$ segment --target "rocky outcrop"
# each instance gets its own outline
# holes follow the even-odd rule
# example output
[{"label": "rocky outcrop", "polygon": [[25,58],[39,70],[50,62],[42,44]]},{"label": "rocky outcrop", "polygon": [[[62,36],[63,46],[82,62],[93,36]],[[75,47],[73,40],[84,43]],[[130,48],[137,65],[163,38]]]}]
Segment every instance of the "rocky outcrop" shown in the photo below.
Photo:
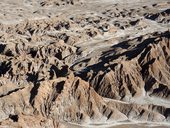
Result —
[{"label": "rocky outcrop", "polygon": [[[1,126],[10,125],[16,127],[26,127],[24,126],[33,127],[46,127],[44,126],[53,127],[60,127],[60,123],[56,123],[59,121],[66,121],[75,123],[90,124],[90,125],[101,124],[101,125],[109,122],[112,123],[116,121],[138,120],[145,121],[165,121],[169,117],[166,112],[169,108],[152,105],[139,105],[126,103],[104,99],[96,93],[94,89],[86,82],[77,77],[72,74],[67,77],[68,78],[62,77],[54,80],[50,80],[42,82],[38,85],[32,85],[30,84],[25,87],[16,89],[8,92],[8,94],[2,96],[0,101],[1,105],[1,116],[0,120],[2,121]],[[31,121],[31,125],[27,120]]]},{"label": "rocky outcrop", "polygon": [[[148,95],[156,95],[162,98],[169,99],[169,60],[167,59],[169,56],[169,31],[160,34],[154,33],[152,37],[145,39],[148,36],[146,35],[143,37],[138,37],[132,40],[127,41],[113,46],[112,50],[105,52],[99,59],[99,63],[95,64],[91,66],[87,66],[85,70],[78,72],[77,75],[81,77],[85,80],[89,82],[98,93],[99,94],[105,97],[122,100],[129,101],[132,97],[136,97]],[[132,42],[136,43],[135,40],[141,40],[141,44],[133,44]],[[124,47],[128,46],[129,48],[127,51]],[[122,49],[117,52],[116,53],[116,49]]]}]

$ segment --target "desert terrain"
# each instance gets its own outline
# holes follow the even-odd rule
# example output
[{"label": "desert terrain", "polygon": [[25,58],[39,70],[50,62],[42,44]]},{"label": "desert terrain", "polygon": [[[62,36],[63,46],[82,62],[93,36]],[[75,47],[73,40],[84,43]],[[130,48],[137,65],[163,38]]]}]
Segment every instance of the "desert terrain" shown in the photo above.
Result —
[{"label": "desert terrain", "polygon": [[145,128],[149,127],[158,128],[170,128],[170,0],[0,0],[0,128],[99,128]]}]

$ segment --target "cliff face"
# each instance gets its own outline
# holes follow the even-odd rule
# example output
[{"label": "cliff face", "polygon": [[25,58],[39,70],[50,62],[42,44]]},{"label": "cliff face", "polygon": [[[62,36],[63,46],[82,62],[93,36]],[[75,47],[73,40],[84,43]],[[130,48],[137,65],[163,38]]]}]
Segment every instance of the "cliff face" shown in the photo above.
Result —
[{"label": "cliff face", "polygon": [[[169,8],[170,4],[167,0],[144,1],[146,2],[134,1],[132,2],[119,0],[113,1],[106,0],[105,2],[98,0],[93,1],[73,0],[27,1],[17,0],[13,2],[3,0],[0,4],[0,83],[0,127],[64,127],[113,127],[116,125],[135,127],[144,127],[147,125],[153,125],[167,128],[170,123],[170,44],[169,20],[170,14]],[[139,123],[134,125],[137,121]]]}]

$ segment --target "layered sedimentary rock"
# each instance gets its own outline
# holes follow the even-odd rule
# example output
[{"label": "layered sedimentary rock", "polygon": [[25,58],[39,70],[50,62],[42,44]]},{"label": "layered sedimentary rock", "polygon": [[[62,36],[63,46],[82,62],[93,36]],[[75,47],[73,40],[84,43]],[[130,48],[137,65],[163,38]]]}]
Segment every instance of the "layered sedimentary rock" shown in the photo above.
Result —
[{"label": "layered sedimentary rock", "polygon": [[122,124],[121,127],[145,127],[148,125],[153,125],[167,128],[170,124],[170,45],[169,19],[170,13],[169,8],[170,4],[168,0],[142,1],[126,1],[118,0],[112,1],[108,0],[104,1],[97,0],[93,1],[89,0],[53,0],[27,1],[18,0],[14,1],[4,1],[0,2],[0,66],[0,127],[71,127],[111,127]]}]

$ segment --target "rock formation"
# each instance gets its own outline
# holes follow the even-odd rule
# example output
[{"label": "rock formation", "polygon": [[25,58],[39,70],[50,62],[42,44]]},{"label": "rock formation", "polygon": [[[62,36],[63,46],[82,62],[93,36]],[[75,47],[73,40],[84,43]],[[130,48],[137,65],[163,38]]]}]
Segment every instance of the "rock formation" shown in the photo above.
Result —
[{"label": "rock formation", "polygon": [[100,0],[41,0],[37,1],[31,0],[17,0],[15,1],[3,0],[0,3],[0,100],[0,127],[14,127],[43,128],[48,127],[52,128],[75,127],[108,127],[113,128],[118,126],[123,127],[145,127],[153,125],[160,127],[168,127],[170,124],[170,27],[170,2],[167,0],[160,0],[128,1],[118,0],[112,1],[108,0],[104,1]]}]

